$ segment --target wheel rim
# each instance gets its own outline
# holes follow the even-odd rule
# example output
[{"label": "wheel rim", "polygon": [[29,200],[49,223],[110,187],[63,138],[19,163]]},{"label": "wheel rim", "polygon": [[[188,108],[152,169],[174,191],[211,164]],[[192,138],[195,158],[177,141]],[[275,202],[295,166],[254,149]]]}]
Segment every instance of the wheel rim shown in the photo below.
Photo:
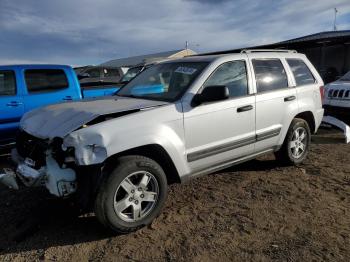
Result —
[{"label": "wheel rim", "polygon": [[307,133],[306,129],[302,127],[298,127],[298,128],[294,130],[292,138],[290,142],[290,149],[292,154],[294,158],[300,158],[304,153],[306,149],[307,143]]},{"label": "wheel rim", "polygon": [[121,182],[116,191],[114,197],[114,210],[119,218],[126,222],[135,222],[140,220],[144,218],[153,210],[156,205],[158,199],[159,191],[159,187],[158,182],[154,176],[150,173],[146,171],[138,171],[129,175]]}]

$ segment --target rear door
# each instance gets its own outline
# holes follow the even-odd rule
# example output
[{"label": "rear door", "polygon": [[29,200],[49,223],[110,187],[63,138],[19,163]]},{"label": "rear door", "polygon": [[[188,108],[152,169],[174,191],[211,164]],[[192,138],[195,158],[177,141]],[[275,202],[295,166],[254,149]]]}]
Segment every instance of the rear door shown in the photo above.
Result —
[{"label": "rear door", "polygon": [[[301,112],[310,110],[310,105],[314,105],[314,114],[321,110],[322,112],[322,102],[320,92],[320,87],[323,86],[322,80],[317,80],[316,74],[311,71],[312,66],[311,63],[306,60],[299,58],[287,58],[286,60],[292,72],[294,80],[294,84],[296,87],[297,94],[299,107],[299,111]],[[338,94],[339,98],[345,98],[345,96],[350,94],[346,94],[345,90],[339,90]],[[315,121],[320,121],[317,116]],[[316,130],[310,130],[313,132]]]},{"label": "rear door", "polygon": [[0,143],[2,144],[15,136],[15,131],[17,130],[21,116],[23,115],[24,111],[22,96],[18,94],[16,83],[16,78],[15,71],[9,70],[0,70],[0,113],[1,111],[0,120]]},{"label": "rear door", "polygon": [[25,113],[35,108],[45,106],[51,104],[74,100],[79,98],[78,91],[79,87],[77,82],[72,79],[67,77],[67,72],[63,69],[26,69],[22,71],[25,82],[26,93],[23,97],[25,108],[24,106]]},{"label": "rear door", "polygon": [[281,140],[287,131],[292,117],[298,113],[298,106],[296,90],[292,85],[291,80],[288,78],[286,70],[286,61],[283,59],[271,57],[260,57],[258,56],[251,59],[252,67],[254,69],[256,88],[256,137],[257,141],[255,147],[256,152],[260,152],[269,149],[276,148],[277,145],[281,144]]}]

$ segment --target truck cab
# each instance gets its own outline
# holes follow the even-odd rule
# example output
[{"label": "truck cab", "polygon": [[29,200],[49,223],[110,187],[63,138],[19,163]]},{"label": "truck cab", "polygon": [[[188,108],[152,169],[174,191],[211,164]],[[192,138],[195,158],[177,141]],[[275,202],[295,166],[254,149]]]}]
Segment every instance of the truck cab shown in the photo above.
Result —
[{"label": "truck cab", "polygon": [[36,108],[55,103],[78,100],[82,99],[82,95],[77,78],[71,67],[62,65],[15,65],[11,66],[0,66],[0,109],[1,113],[0,124],[0,145],[8,145],[14,142],[14,135],[18,128],[20,120],[23,114]]}]

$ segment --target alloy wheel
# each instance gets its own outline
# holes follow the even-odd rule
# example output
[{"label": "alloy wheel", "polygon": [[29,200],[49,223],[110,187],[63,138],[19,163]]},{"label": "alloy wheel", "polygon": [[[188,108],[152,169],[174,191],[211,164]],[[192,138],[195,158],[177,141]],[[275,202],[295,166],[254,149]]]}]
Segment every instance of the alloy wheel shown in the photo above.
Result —
[{"label": "alloy wheel", "polygon": [[297,159],[301,157],[305,151],[307,146],[307,132],[305,128],[303,127],[298,127],[298,128],[294,130],[292,138],[290,142],[290,149],[293,157]]},{"label": "alloy wheel", "polygon": [[119,218],[126,222],[135,222],[140,220],[147,216],[155,207],[158,199],[159,191],[159,187],[158,183],[156,179],[150,172],[144,171],[138,171],[129,175],[121,182],[116,191],[114,197],[114,210]]}]

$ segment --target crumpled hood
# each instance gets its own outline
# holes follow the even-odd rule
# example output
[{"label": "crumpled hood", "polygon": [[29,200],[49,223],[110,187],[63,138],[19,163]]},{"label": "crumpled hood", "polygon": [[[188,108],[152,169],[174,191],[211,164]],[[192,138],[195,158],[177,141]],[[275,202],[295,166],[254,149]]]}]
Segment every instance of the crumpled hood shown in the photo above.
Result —
[{"label": "crumpled hood", "polygon": [[22,118],[20,124],[21,128],[31,135],[41,138],[46,139],[46,138],[63,137],[79,128],[85,124],[95,119],[100,116],[122,112],[132,111],[169,104],[167,102],[163,102],[150,100],[146,100],[122,97],[113,96],[111,97],[105,97],[101,99],[93,100],[84,100],[76,102],[61,103],[33,110],[25,114]]}]

